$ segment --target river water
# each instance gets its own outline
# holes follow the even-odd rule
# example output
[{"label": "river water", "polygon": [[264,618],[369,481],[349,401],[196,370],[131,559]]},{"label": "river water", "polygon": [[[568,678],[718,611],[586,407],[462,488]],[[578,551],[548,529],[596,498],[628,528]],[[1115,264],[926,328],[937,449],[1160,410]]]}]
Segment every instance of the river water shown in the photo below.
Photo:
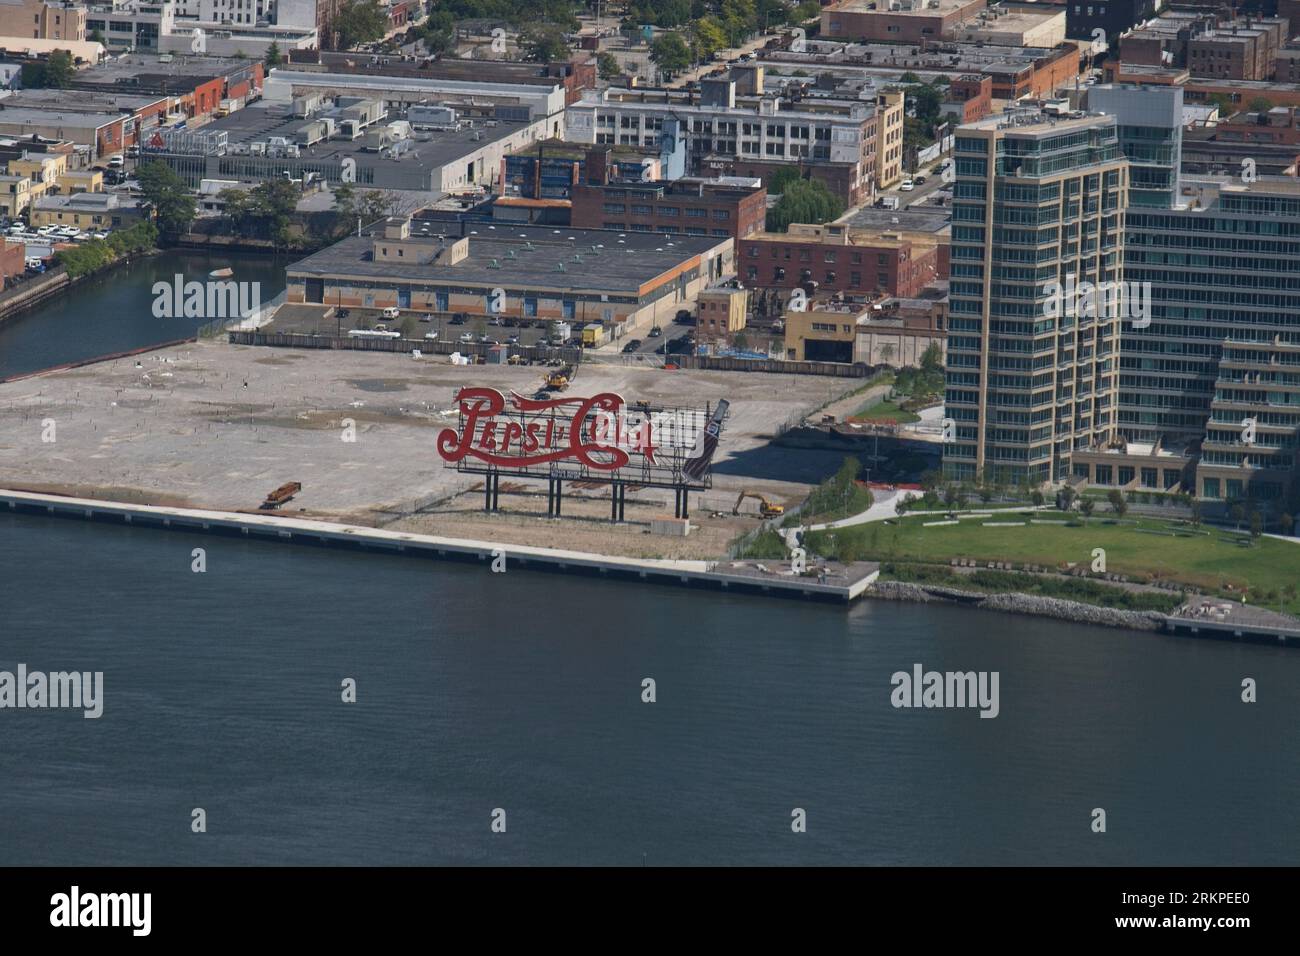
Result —
[{"label": "river water", "polygon": [[[1118,631],[945,607],[863,601],[849,608],[468,566],[0,513],[0,518],[0,671],[103,671],[103,716],[85,720],[79,711],[0,708],[0,864],[718,864],[1296,864],[1300,854],[1294,809],[1300,799],[1300,652]],[[165,254],[87,285],[0,328],[0,376],[189,335],[196,321],[154,319],[151,284],[180,272],[190,279],[231,263],[238,279],[263,282],[264,300],[279,292],[275,265],[266,259]],[[891,706],[892,674],[923,669],[998,672],[999,716],[984,720],[975,709],[904,709]],[[1241,702],[1242,679],[1258,680],[1258,703]],[[194,809],[206,811],[207,833],[191,832]],[[193,572],[194,548],[206,549],[206,572]],[[356,681],[356,702],[341,701],[344,680]],[[1092,832],[1096,808],[1106,811],[1106,833]],[[791,831],[794,811],[806,814],[806,833]],[[642,701],[644,680],[654,680],[655,702]],[[505,833],[491,831],[496,809],[504,811]]]},{"label": "river water", "polygon": [[[848,608],[453,564],[0,513],[0,669],[103,671],[103,717],[65,710],[0,710],[0,863],[601,864],[1294,864],[1300,856],[1293,811],[1300,796],[1300,655],[1293,650],[1116,631],[953,608],[865,601]],[[919,663],[927,669],[998,671],[999,716],[983,720],[974,709],[894,709],[890,675]],[[1259,680],[1259,703],[1240,701],[1242,678]],[[1094,807],[1107,811],[1107,833],[1091,832]],[[193,809],[206,810],[207,833],[191,833]],[[192,549],[206,548],[206,573],[192,571]],[[791,832],[794,809],[806,811],[807,832]],[[344,679],[356,680],[356,703],[341,701]],[[495,809],[505,810],[506,833],[490,830]],[[643,679],[655,680],[655,703],[642,702]]]},{"label": "river water", "polygon": [[177,274],[185,281],[205,281],[211,271],[228,267],[234,270],[233,281],[258,282],[263,303],[283,292],[285,260],[245,253],[198,253],[170,251],[110,271],[32,309],[0,321],[0,379],[61,364],[189,337],[208,320],[200,318],[156,318],[153,309],[155,281],[172,282]]}]

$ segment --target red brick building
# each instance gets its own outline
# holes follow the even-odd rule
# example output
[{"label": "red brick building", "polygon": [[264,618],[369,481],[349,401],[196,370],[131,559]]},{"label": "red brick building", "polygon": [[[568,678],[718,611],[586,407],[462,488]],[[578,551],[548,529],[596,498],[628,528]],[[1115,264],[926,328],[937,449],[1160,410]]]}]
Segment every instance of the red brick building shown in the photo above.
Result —
[{"label": "red brick building", "polygon": [[11,243],[5,239],[0,239],[0,288],[8,287],[11,277],[25,275],[25,244],[20,242]]},{"label": "red brick building", "polygon": [[816,292],[879,293],[906,298],[918,297],[924,287],[940,276],[940,243],[889,232],[854,231],[842,224],[813,225],[793,224],[788,233],[759,233],[738,242],[736,260],[738,275],[749,287],[789,289],[815,282]]},{"label": "red brick building", "polygon": [[993,83],[991,77],[979,75],[964,75],[952,81],[945,99],[941,106],[941,113],[956,125],[972,123],[991,115],[992,109]]},{"label": "red brick building", "polygon": [[571,226],[582,228],[740,238],[761,230],[766,219],[766,187],[735,180],[683,178],[675,181],[613,184],[574,184],[570,193],[572,201]]}]

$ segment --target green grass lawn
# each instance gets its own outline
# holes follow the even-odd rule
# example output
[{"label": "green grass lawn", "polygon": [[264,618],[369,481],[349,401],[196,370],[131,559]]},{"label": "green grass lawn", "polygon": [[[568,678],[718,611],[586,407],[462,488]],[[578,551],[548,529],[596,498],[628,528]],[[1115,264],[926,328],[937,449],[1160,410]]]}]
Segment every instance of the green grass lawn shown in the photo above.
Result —
[{"label": "green grass lawn", "polygon": [[[1126,518],[1122,524],[1107,516],[1095,516],[1086,524],[1076,517],[1073,525],[1028,525],[1013,527],[982,527],[978,519],[964,519],[957,525],[924,527],[924,522],[937,519],[918,516],[889,524],[875,523],[810,534],[812,550],[819,553],[844,552],[857,559],[918,561],[945,564],[954,557],[1042,564],[1051,568],[1070,561],[1089,566],[1094,548],[1106,550],[1107,571],[1143,581],[1151,573],[1215,593],[1227,584],[1251,588],[1251,602],[1277,608],[1278,600],[1260,601],[1260,594],[1300,583],[1300,545],[1263,538],[1251,546],[1248,538],[1209,528],[1196,529],[1161,519]],[[1034,514],[1042,520],[1065,520],[1062,514],[1050,511]],[[1300,612],[1300,599],[1287,608],[1292,613]],[[835,534],[834,546],[829,543],[828,534]],[[1001,520],[1019,520],[1005,515]]]},{"label": "green grass lawn", "polygon": [[873,421],[888,420],[892,419],[902,424],[912,423],[920,421],[920,416],[913,412],[901,409],[896,402],[882,401],[877,403],[865,405],[854,413],[854,417]]}]

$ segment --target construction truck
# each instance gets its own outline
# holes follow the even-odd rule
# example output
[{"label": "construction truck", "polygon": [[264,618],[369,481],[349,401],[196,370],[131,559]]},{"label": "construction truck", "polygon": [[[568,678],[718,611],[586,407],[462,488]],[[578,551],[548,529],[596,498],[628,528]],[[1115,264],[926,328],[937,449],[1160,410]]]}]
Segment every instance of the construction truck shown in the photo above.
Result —
[{"label": "construction truck", "polygon": [[759,501],[760,513],[763,518],[773,518],[783,516],[785,506],[771,502],[762,495],[743,489],[738,496],[733,507],[733,515],[738,515],[740,506],[745,498],[753,498]]},{"label": "construction truck", "polygon": [[575,368],[571,365],[565,365],[545,377],[544,388],[551,391],[563,391],[567,389],[575,375]]},{"label": "construction truck", "polygon": [[289,482],[282,485],[270,493],[260,507],[263,510],[272,510],[290,501],[302,488],[301,482]]}]

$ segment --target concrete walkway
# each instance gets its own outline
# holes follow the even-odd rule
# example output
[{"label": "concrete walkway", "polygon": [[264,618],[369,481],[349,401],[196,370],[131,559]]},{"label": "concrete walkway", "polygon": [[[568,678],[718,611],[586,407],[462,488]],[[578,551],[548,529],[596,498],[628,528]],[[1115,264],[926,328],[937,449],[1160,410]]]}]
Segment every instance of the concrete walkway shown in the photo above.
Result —
[{"label": "concrete walkway", "polygon": [[[894,504],[900,495],[917,493],[913,491],[898,491],[888,492],[872,489],[874,499],[871,507],[864,512],[831,522],[809,526],[803,530],[816,531],[844,527],[897,518]],[[1041,506],[1026,505],[1007,508],[979,508],[924,510],[909,510],[905,516],[947,516],[951,514],[962,515],[986,515],[996,516],[1001,512],[1044,511],[1057,511],[1055,505],[1046,503]]]}]

